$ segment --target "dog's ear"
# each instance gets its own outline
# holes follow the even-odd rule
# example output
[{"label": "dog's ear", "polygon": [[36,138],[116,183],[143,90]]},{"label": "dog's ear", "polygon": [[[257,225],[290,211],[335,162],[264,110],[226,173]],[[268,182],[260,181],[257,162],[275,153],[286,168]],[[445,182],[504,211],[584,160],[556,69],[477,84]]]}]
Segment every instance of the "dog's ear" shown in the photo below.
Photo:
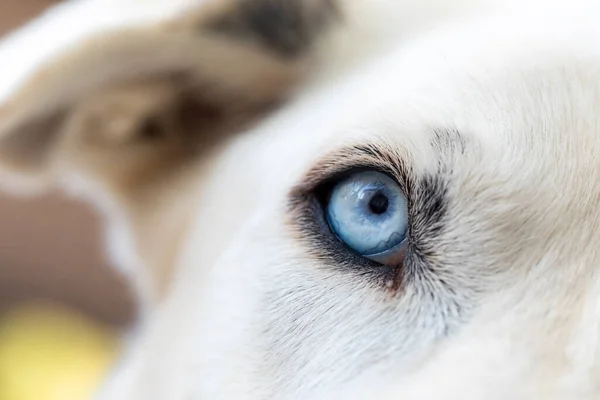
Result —
[{"label": "dog's ear", "polygon": [[[197,176],[185,179],[188,164],[204,160],[203,154],[231,134],[258,120],[287,96],[310,68],[313,49],[329,25],[336,20],[336,11],[329,0],[68,0],[0,43],[0,187],[16,182],[17,188],[38,187],[65,181],[108,211],[110,240],[117,263],[127,270],[141,297],[154,298],[166,287],[179,236],[189,218],[183,201],[189,196],[176,196],[187,189],[180,186],[197,180]],[[135,254],[143,254],[143,262],[137,260]]]},{"label": "dog's ear", "polygon": [[284,98],[305,73],[316,38],[334,18],[335,9],[329,0],[221,0],[212,2],[182,1],[174,2],[162,1],[138,2],[131,0],[114,2],[73,0],[64,3],[0,43],[0,170],[6,175],[38,184],[54,179],[66,171],[83,169],[115,184],[131,184],[141,176],[152,177],[151,166],[156,171],[167,164],[188,159],[208,143],[259,117]]}]

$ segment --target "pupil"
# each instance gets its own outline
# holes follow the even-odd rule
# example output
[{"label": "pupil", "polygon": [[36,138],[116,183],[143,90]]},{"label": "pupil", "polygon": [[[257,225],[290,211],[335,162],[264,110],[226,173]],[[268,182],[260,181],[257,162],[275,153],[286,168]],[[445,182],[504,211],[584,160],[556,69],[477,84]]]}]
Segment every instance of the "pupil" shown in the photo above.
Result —
[{"label": "pupil", "polygon": [[378,193],[373,196],[369,202],[369,207],[370,211],[377,215],[381,215],[387,211],[389,204],[389,200],[383,193]]}]

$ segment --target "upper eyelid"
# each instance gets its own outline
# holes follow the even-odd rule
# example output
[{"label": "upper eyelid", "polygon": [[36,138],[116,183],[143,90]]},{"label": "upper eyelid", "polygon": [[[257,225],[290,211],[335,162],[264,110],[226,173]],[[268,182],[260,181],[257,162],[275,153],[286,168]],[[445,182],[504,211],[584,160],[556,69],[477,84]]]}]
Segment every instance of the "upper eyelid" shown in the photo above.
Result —
[{"label": "upper eyelid", "polygon": [[394,147],[386,143],[372,143],[368,144],[358,144],[344,148],[328,155],[313,167],[304,177],[300,183],[293,188],[290,194],[290,199],[292,206],[313,193],[320,187],[328,182],[335,182],[344,175],[360,169],[373,169],[387,174],[397,182],[404,193],[408,198],[410,190],[411,161],[409,154],[402,154]]},{"label": "upper eyelid", "polygon": [[[296,195],[307,194],[323,183],[353,169],[364,168],[374,169],[388,174],[395,179],[409,198],[410,185],[416,180],[412,154],[402,145],[386,139],[379,138],[374,141],[367,143],[359,143],[347,146],[329,154],[320,161],[306,174],[302,180],[292,191],[292,198]],[[443,163],[449,154],[464,153],[467,146],[467,139],[459,130],[452,128],[431,128],[422,133],[428,140],[430,148],[438,161]]]}]

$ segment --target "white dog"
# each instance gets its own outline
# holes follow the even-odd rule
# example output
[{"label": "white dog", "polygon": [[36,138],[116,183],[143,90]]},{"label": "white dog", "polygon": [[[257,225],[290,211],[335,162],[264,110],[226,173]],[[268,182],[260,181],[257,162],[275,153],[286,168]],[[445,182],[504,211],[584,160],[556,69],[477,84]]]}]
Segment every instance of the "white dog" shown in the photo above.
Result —
[{"label": "white dog", "polygon": [[100,395],[105,400],[535,399],[600,399],[600,118],[600,5],[595,1],[471,0],[73,0],[64,2],[0,43],[0,158],[4,186],[10,189],[39,189],[55,183],[88,197],[106,214],[109,250],[137,291],[142,312],[122,358]]}]

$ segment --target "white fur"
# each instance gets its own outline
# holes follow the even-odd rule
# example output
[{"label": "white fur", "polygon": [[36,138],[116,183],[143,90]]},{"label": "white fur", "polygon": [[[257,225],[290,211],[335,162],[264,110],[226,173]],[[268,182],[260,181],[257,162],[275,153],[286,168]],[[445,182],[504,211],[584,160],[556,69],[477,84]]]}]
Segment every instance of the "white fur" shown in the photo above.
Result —
[{"label": "white fur", "polygon": [[[474,399],[595,399],[600,397],[600,281],[597,236],[600,225],[598,169],[600,165],[600,8],[594,0],[551,3],[532,1],[525,4],[462,3],[447,13],[431,8],[430,20],[407,13],[414,2],[364,4],[353,11],[351,21],[370,14],[361,27],[374,35],[350,51],[344,38],[329,41],[331,61],[323,51],[323,67],[287,106],[219,149],[181,196],[192,196],[196,204],[168,292],[139,333],[101,399],[111,400],[179,400]],[[416,175],[441,174],[448,184],[446,230],[437,238],[439,269],[448,276],[455,293],[434,292],[431,297],[408,284],[393,298],[358,275],[346,274],[311,256],[310,245],[293,234],[287,207],[290,190],[327,154],[356,143],[383,143],[399,157],[406,157]],[[440,155],[432,144],[432,129],[459,131],[465,141],[463,151],[442,143]],[[429,20],[407,31],[390,25]]]}]

